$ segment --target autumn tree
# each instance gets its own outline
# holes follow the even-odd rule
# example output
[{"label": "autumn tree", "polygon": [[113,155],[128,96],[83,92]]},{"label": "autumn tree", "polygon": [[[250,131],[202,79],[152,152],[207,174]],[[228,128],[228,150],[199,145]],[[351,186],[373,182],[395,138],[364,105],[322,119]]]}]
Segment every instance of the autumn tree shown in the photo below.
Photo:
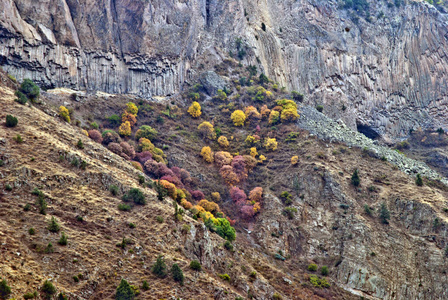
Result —
[{"label": "autumn tree", "polygon": [[266,150],[271,151],[275,151],[277,149],[278,143],[275,138],[267,138],[264,145],[266,149]]},{"label": "autumn tree", "polygon": [[246,119],[246,116],[243,111],[239,110],[235,110],[231,115],[231,119],[233,122],[235,126],[243,126]]},{"label": "autumn tree", "polygon": [[198,130],[201,135],[205,138],[211,140],[217,139],[216,138],[216,133],[213,126],[210,122],[204,121],[198,126]]},{"label": "autumn tree", "polygon": [[221,147],[225,148],[229,147],[230,144],[227,138],[228,137],[222,136],[221,135],[218,139],[218,143]]},{"label": "autumn tree", "polygon": [[211,163],[213,162],[213,152],[212,152],[210,147],[208,146],[204,146],[201,151],[201,155],[206,162]]},{"label": "autumn tree", "polygon": [[195,101],[194,101],[190,107],[188,108],[188,112],[193,118],[197,118],[202,114],[201,109],[201,107],[199,103]]},{"label": "autumn tree", "polygon": [[132,132],[131,130],[131,126],[129,121],[125,121],[127,122],[122,123],[119,128],[119,134],[123,136],[130,136]]}]

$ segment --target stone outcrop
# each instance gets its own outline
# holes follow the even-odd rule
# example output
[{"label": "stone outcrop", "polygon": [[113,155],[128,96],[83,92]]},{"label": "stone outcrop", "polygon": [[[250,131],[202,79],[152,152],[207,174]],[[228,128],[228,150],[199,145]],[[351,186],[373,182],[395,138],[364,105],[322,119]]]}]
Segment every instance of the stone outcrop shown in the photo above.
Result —
[{"label": "stone outcrop", "polygon": [[193,83],[203,73],[200,66],[210,66],[220,61],[230,52],[236,53],[236,37],[240,38],[247,53],[242,63],[255,65],[282,86],[303,92],[308,103],[324,105],[324,113],[335,118],[342,118],[353,130],[358,125],[364,125],[381,135],[395,139],[406,136],[412,127],[448,128],[444,107],[447,103],[447,57],[445,51],[447,47],[448,17],[428,3],[411,0],[405,5],[388,7],[386,1],[370,1],[370,18],[358,16],[352,11],[338,8],[338,1],[284,0],[275,2],[230,0],[149,1],[111,0],[54,0],[42,1],[20,0],[0,0],[0,65],[19,79],[29,77],[45,87],[68,87],[81,90],[136,94],[145,97],[157,95],[170,95],[179,91],[186,82]]}]

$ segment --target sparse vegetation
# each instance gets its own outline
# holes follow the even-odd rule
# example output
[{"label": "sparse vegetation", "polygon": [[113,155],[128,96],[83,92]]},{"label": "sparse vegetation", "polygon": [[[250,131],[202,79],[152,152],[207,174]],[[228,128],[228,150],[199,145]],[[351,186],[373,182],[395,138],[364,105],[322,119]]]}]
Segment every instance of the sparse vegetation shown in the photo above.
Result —
[{"label": "sparse vegetation", "polygon": [[381,205],[380,210],[380,215],[379,217],[382,223],[385,224],[389,224],[390,217],[390,213],[386,205],[387,204],[383,202]]},{"label": "sparse vegetation", "polygon": [[202,268],[200,262],[196,260],[194,260],[190,262],[190,268],[193,270],[197,271],[201,271]]},{"label": "sparse vegetation", "polygon": [[352,175],[351,180],[352,185],[355,185],[353,186],[358,187],[360,184],[360,179],[358,171],[358,169],[355,169],[355,170]]},{"label": "sparse vegetation", "polygon": [[171,270],[172,275],[174,280],[178,282],[182,285],[183,285],[184,280],[184,276],[182,270],[179,266],[179,265],[175,263],[172,267]]},{"label": "sparse vegetation", "polygon": [[135,296],[134,291],[127,281],[124,279],[122,279],[118,287],[117,288],[115,298],[117,300],[130,300],[134,299]]},{"label": "sparse vegetation", "polygon": [[161,278],[165,277],[167,274],[167,269],[165,261],[163,257],[164,256],[159,255],[156,262],[152,267],[152,273]]},{"label": "sparse vegetation", "polygon": [[51,232],[55,233],[60,231],[60,226],[55,217],[53,215],[50,221],[49,221],[47,229]]},{"label": "sparse vegetation", "polygon": [[17,126],[18,122],[18,119],[15,117],[11,115],[7,115],[6,118],[6,126],[11,128]]},{"label": "sparse vegetation", "polygon": [[57,291],[56,288],[50,281],[46,280],[43,285],[41,289],[41,293],[42,292],[45,299],[51,299],[53,295],[55,295]]},{"label": "sparse vegetation", "polygon": [[11,293],[11,289],[9,285],[7,284],[6,280],[2,279],[4,280],[0,281],[0,298],[3,299],[7,299]]}]

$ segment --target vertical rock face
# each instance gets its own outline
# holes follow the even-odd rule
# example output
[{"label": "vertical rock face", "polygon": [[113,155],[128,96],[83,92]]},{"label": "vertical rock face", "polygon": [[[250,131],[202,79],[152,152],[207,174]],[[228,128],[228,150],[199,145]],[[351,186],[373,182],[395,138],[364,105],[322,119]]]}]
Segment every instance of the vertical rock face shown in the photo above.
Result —
[{"label": "vertical rock face", "polygon": [[20,79],[28,77],[47,87],[64,86],[78,89],[99,90],[111,93],[133,93],[144,97],[173,94],[180,90],[183,84],[198,79],[200,65],[205,61],[219,61],[230,51],[235,52],[235,38],[240,37],[248,51],[242,62],[258,65],[259,69],[283,86],[306,93],[308,103],[324,105],[324,112],[333,118],[342,118],[353,130],[358,125],[367,126],[379,134],[397,138],[407,135],[410,128],[425,127],[448,127],[444,108],[447,103],[447,33],[448,17],[429,4],[412,0],[399,7],[388,7],[386,1],[370,1],[370,22],[351,11],[339,8],[336,1],[299,0],[263,1],[219,0],[173,0],[169,1],[123,0],[0,0],[0,66]]}]

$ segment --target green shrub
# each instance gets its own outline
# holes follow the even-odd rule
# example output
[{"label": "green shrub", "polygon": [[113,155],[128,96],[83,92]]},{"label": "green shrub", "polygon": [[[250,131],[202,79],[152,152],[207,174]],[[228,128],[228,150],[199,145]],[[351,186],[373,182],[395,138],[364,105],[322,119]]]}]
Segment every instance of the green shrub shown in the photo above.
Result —
[{"label": "green shrub", "polygon": [[167,269],[164,258],[160,255],[159,255],[156,262],[152,267],[152,273],[161,278],[165,277],[167,274]]},{"label": "green shrub", "polygon": [[150,288],[148,283],[145,279],[142,284],[142,289],[145,290],[149,290],[149,288]]},{"label": "green shrub", "polygon": [[140,189],[136,188],[133,188],[129,190],[128,193],[123,195],[122,199],[126,202],[132,201],[136,204],[141,205],[145,205],[146,203],[145,197],[143,193]]},{"label": "green shrub", "polygon": [[324,107],[322,106],[324,105],[317,105],[316,108],[317,111],[322,112]]},{"label": "green shrub", "polygon": [[314,275],[310,275],[309,279],[311,284],[315,287],[323,288],[327,288],[331,286],[330,285],[325,278],[319,278],[318,276]]},{"label": "green shrub", "polygon": [[317,271],[317,267],[318,268],[316,264],[312,264],[308,265],[308,270],[313,272]]},{"label": "green shrub", "polygon": [[60,228],[60,226],[57,222],[56,218],[53,216],[49,222],[47,227],[50,232],[55,232],[53,233],[59,232]]},{"label": "green shrub", "polygon": [[142,175],[138,175],[139,183],[140,185],[141,183],[141,185],[145,183],[145,177]]},{"label": "green shrub", "polygon": [[41,191],[40,194],[39,193],[37,203],[39,207],[39,213],[45,215],[46,213],[47,203],[45,199],[45,196]]},{"label": "green shrub", "polygon": [[118,187],[115,185],[111,185],[109,188],[109,190],[112,194],[113,195],[115,196],[118,195],[118,191],[119,191]]},{"label": "green shrub", "polygon": [[27,103],[28,99],[25,94],[24,95],[21,91],[17,90],[19,91],[16,91],[15,96],[16,94],[17,98],[15,101],[23,105]]},{"label": "green shrub", "polygon": [[80,281],[79,280],[78,276],[74,275],[76,276],[73,276],[74,283],[75,281],[76,283]]},{"label": "green shrub", "polygon": [[79,139],[76,146],[78,149],[84,149],[84,147],[83,143],[81,139]]},{"label": "green shrub", "polygon": [[288,206],[292,204],[293,203],[292,199],[292,195],[288,192],[287,191],[283,191],[280,195],[280,198],[283,200],[284,204]]},{"label": "green shrub", "polygon": [[30,292],[25,294],[24,293],[23,297],[25,300],[30,299],[38,298],[37,297],[37,292],[32,293]]},{"label": "green shrub", "polygon": [[380,213],[380,219],[383,224],[389,224],[390,214],[390,213],[385,203],[384,202],[381,204]]},{"label": "green shrub", "polygon": [[273,299],[274,300],[283,300],[283,297],[279,294],[277,293],[278,292],[274,293],[272,297]]},{"label": "green shrub", "polygon": [[136,228],[136,225],[133,223],[129,223],[129,227],[132,229]]},{"label": "green shrub", "polygon": [[351,179],[351,183],[356,187],[358,187],[360,184],[360,178],[358,173],[358,169],[355,169],[354,173],[352,175]]},{"label": "green shrub", "polygon": [[164,222],[164,218],[161,216],[157,216],[156,219],[158,223],[163,223]]},{"label": "green shrub", "polygon": [[18,119],[15,117],[11,115],[7,115],[6,118],[6,126],[12,128],[10,127],[15,127],[18,123]]},{"label": "green shrub", "polygon": [[122,279],[118,287],[117,288],[115,298],[117,300],[130,300],[134,299],[135,296],[134,291],[127,281],[124,279]]},{"label": "green shrub", "polygon": [[233,251],[233,246],[231,242],[227,240],[224,244],[224,246],[227,250],[232,251]]},{"label": "green shrub", "polygon": [[118,205],[118,209],[121,211],[130,211],[132,209],[131,205],[125,204],[126,203],[122,203]]},{"label": "green shrub", "polygon": [[24,207],[24,211],[29,211],[31,208],[31,206],[28,202]]},{"label": "green shrub", "polygon": [[364,206],[364,210],[365,212],[368,216],[372,216],[372,210],[366,203]]},{"label": "green shrub", "polygon": [[138,140],[141,138],[145,138],[151,140],[149,141],[153,141],[156,138],[158,133],[157,130],[156,130],[150,126],[146,125],[142,125],[137,131],[135,135],[136,140]]},{"label": "green shrub", "polygon": [[78,157],[77,159],[76,157],[72,159],[71,164],[72,166],[77,167],[79,166],[79,162]]},{"label": "green shrub", "polygon": [[23,141],[23,139],[20,134],[17,134],[16,137],[12,138],[18,143],[22,143]]},{"label": "green shrub", "polygon": [[41,291],[46,299],[51,299],[54,294],[56,294],[57,291],[56,288],[50,281],[46,280],[43,285],[41,289]]},{"label": "green shrub", "polygon": [[28,79],[24,79],[19,89],[19,91],[32,101],[34,102],[38,99],[40,94],[40,90],[39,88],[32,80]]},{"label": "green shrub", "polygon": [[329,270],[327,266],[322,266],[321,269],[321,275],[325,276],[329,274]]},{"label": "green shrub", "polygon": [[12,187],[10,184],[6,184],[5,186],[5,190],[8,191],[12,191],[13,188]]},{"label": "green shrub", "polygon": [[99,127],[97,123],[96,122],[92,122],[90,125],[90,127],[94,129],[98,129]]},{"label": "green shrub", "polygon": [[285,207],[283,211],[283,215],[287,216],[289,219],[293,219],[294,218],[294,214],[297,213],[297,209],[293,207]]},{"label": "green shrub", "polygon": [[121,119],[118,115],[114,114],[114,115],[109,116],[107,119],[112,126],[117,126],[119,123],[120,125]]},{"label": "green shrub", "polygon": [[7,280],[4,280],[0,281],[0,298],[3,299],[7,299],[11,293],[11,289],[8,285],[6,281]]},{"label": "green shrub", "polygon": [[54,249],[52,244],[51,242],[49,243],[48,244],[45,250],[45,253],[53,253],[54,251]]},{"label": "green shrub", "polygon": [[35,233],[35,229],[34,228],[30,228],[28,231],[28,232],[30,235],[34,235]]},{"label": "green shrub", "polygon": [[229,281],[230,281],[230,276],[226,273],[224,274],[218,274],[219,277],[224,280]]},{"label": "green shrub", "polygon": [[80,168],[83,170],[85,170],[87,166],[87,162],[84,160],[82,160],[81,163]]},{"label": "green shrub", "polygon": [[417,186],[423,186],[423,181],[420,174],[417,174],[416,181],[415,181]]},{"label": "green shrub", "polygon": [[0,167],[4,165],[5,164],[3,160],[1,158],[0,160]]},{"label": "green shrub", "polygon": [[172,265],[171,272],[174,280],[178,282],[182,285],[183,285],[184,279],[184,277],[182,269],[176,263]]},{"label": "green shrub", "polygon": [[202,269],[200,262],[196,260],[194,260],[190,262],[190,268],[193,270],[197,271],[201,271],[201,267]]},{"label": "green shrub", "polygon": [[64,294],[62,292],[60,293],[59,293],[58,297],[57,295],[57,300],[68,300],[68,297]]},{"label": "green shrub", "polygon": [[67,245],[67,237],[63,231],[62,234],[58,242],[58,244],[63,246]]}]

